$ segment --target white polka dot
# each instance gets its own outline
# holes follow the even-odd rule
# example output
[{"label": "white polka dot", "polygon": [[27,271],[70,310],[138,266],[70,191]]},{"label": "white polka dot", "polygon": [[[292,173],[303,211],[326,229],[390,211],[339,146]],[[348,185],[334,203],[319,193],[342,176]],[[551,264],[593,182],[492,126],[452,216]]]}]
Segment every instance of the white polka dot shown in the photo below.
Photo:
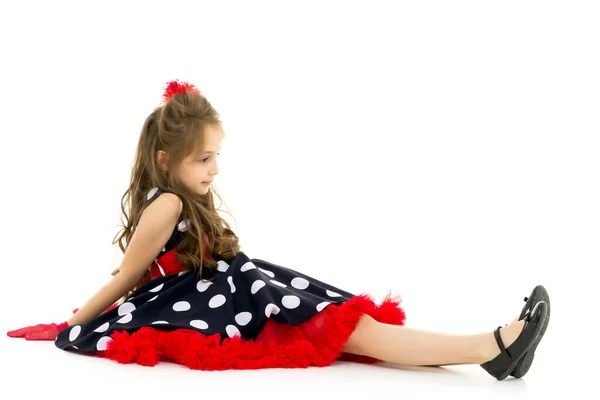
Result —
[{"label": "white polka dot", "polygon": [[147,194],[147,200],[151,199],[158,190],[158,187],[153,187]]},{"label": "white polka dot", "polygon": [[166,250],[166,246],[164,246],[162,250],[162,252],[165,252]]},{"label": "white polka dot", "polygon": [[123,315],[119,320],[115,321],[118,323],[124,324],[129,323],[132,319],[132,314],[130,313]]},{"label": "white polka dot", "polygon": [[181,221],[178,225],[178,230],[182,232],[184,232],[188,230],[189,225],[191,222],[191,220],[189,219],[185,219],[187,220]]},{"label": "white polka dot", "polygon": [[108,336],[102,336],[98,341],[96,347],[98,351],[105,351],[107,348],[107,344],[114,339]]},{"label": "white polka dot", "polygon": [[106,322],[94,330],[94,332],[102,333],[106,331],[109,327],[110,326],[109,322]]},{"label": "white polka dot", "polygon": [[291,281],[291,285],[295,288],[300,289],[306,289],[309,285],[309,281],[305,279],[300,277],[296,277]]},{"label": "white polka dot", "polygon": [[149,292],[157,292],[161,290],[163,288],[164,284],[165,283],[161,283],[161,284],[149,290]]},{"label": "white polka dot", "polygon": [[251,262],[247,262],[247,263],[243,265],[240,269],[241,272],[243,272],[247,271],[251,269],[256,269],[256,266]]},{"label": "white polka dot", "polygon": [[125,302],[120,306],[118,308],[118,315],[122,316],[127,314],[130,313],[136,309],[135,305],[134,304],[129,302]]},{"label": "white polka dot", "polygon": [[203,292],[207,290],[209,286],[213,284],[213,282],[205,280],[201,280],[197,283],[196,287],[199,292]]},{"label": "white polka dot", "polygon": [[283,306],[289,309],[293,309],[298,307],[300,304],[300,300],[297,296],[291,295],[287,295],[283,297],[281,301]]},{"label": "white polka dot", "polygon": [[275,276],[273,272],[271,271],[266,270],[259,267],[258,269],[265,274],[271,277],[272,278],[276,277]]},{"label": "white polka dot", "polygon": [[269,303],[266,307],[265,309],[265,313],[266,317],[270,317],[271,314],[277,315],[280,311],[280,308],[274,304],[273,303]]},{"label": "white polka dot", "polygon": [[153,324],[168,324],[168,322],[163,320],[159,320],[161,321],[155,321],[151,323]]},{"label": "white polka dot", "polygon": [[319,303],[316,307],[317,311],[321,311],[328,305],[332,303],[330,302],[324,301],[326,302]]},{"label": "white polka dot", "polygon": [[233,338],[235,336],[241,336],[240,332],[236,326],[232,325],[227,325],[226,328],[226,332],[230,338]]},{"label": "white polka dot", "polygon": [[340,295],[339,293],[328,290],[326,290],[327,295],[331,297],[341,297],[341,293]]},{"label": "white polka dot", "polygon": [[235,319],[238,325],[244,326],[248,324],[251,320],[253,315],[249,312],[239,312],[235,317]]},{"label": "white polka dot", "polygon": [[74,341],[79,335],[81,331],[81,327],[80,325],[76,325],[70,330],[69,335],[69,339],[70,341]]},{"label": "white polka dot", "polygon": [[230,265],[224,261],[223,260],[219,260],[217,264],[217,270],[221,272],[225,272],[229,269]]},{"label": "white polka dot", "polygon": [[182,271],[178,273],[178,276],[180,276],[184,274],[189,272],[189,270],[185,270],[187,271]]},{"label": "white polka dot", "polygon": [[152,301],[156,299],[158,296],[157,294],[156,296],[155,296],[152,298],[147,301]]},{"label": "white polka dot", "polygon": [[78,350],[80,349],[76,346],[70,346],[74,349]]},{"label": "white polka dot", "polygon": [[134,298],[136,297],[133,296],[131,297],[130,297],[125,301],[130,301]]},{"label": "white polka dot", "polygon": [[156,258],[155,262],[158,267],[160,272],[162,276],[166,276],[166,274],[163,269],[161,265],[159,264],[157,259]]},{"label": "white polka dot", "polygon": [[284,284],[275,280],[270,280],[270,282],[274,284],[285,288],[286,287],[288,286]]},{"label": "white polka dot", "polygon": [[264,281],[260,280],[255,280],[251,287],[251,293],[254,294],[259,290],[266,285]]},{"label": "white polka dot", "polygon": [[226,301],[226,299],[224,295],[219,294],[214,296],[210,299],[210,300],[208,304],[210,308],[216,308],[222,306]]},{"label": "white polka dot", "polygon": [[236,289],[236,288],[233,282],[233,279],[230,275],[227,279],[227,280],[230,285],[230,287],[231,293],[235,293]]},{"label": "white polka dot", "polygon": [[205,321],[201,320],[192,320],[191,322],[190,320],[190,325],[196,328],[201,329],[206,329],[208,328],[208,324]]},{"label": "white polka dot", "polygon": [[176,302],[172,307],[174,311],[178,311],[178,312],[190,310],[191,306],[189,302],[185,301],[178,301],[180,302]]}]

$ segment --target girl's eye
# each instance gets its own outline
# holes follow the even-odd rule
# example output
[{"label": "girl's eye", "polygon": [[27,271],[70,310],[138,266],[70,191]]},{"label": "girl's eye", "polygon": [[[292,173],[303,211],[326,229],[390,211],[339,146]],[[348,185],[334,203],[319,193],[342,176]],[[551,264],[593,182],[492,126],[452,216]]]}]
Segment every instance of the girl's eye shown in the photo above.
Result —
[{"label": "girl's eye", "polygon": [[[205,163],[207,159],[208,160],[210,158],[205,158],[201,160],[204,164]],[[217,155],[220,155],[220,153],[217,153]]]}]

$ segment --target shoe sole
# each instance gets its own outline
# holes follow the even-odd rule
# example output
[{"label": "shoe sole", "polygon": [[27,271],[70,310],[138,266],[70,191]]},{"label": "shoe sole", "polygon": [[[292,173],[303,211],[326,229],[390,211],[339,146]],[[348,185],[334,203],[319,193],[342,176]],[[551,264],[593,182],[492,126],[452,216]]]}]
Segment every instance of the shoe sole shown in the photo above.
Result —
[{"label": "shoe sole", "polygon": [[510,375],[518,379],[524,376],[529,370],[535,356],[535,351],[547,328],[550,317],[550,301],[549,296],[546,290],[542,285],[538,285],[533,290],[521,312],[520,320],[522,320],[527,309],[531,308],[531,305],[540,301],[546,302],[547,306],[547,316],[539,335],[536,339],[531,347],[523,357],[516,365]]},{"label": "shoe sole", "polygon": [[[534,339],[526,348],[522,357],[512,362],[506,370],[501,376],[496,379],[500,380],[504,380],[515,370],[517,365],[524,360],[524,359],[531,350],[535,344],[536,346],[542,336],[542,331],[544,328],[547,321],[549,306],[543,301],[536,302],[536,305],[544,309],[540,311],[542,314],[539,318],[538,323],[541,324],[534,328],[537,333]],[[532,312],[532,320],[535,316]]]}]

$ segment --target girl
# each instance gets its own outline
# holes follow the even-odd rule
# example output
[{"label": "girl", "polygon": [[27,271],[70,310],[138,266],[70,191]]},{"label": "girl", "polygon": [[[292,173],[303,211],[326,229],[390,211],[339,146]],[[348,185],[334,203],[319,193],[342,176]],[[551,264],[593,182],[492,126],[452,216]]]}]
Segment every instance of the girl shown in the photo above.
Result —
[{"label": "girl", "polygon": [[543,286],[535,287],[517,319],[495,331],[471,335],[449,335],[404,327],[405,315],[399,295],[392,298],[391,292],[377,305],[368,293],[356,295],[297,271],[264,260],[248,257],[240,248],[236,235],[215,209],[211,184],[218,173],[216,157],[224,134],[218,113],[194,85],[184,82],[167,82],[161,104],[146,119],[140,136],[129,186],[121,200],[125,222],[117,240],[124,257],[112,280],[103,287],[65,322],[34,325],[8,332],[8,336],[36,340],[54,340],[58,349],[106,357],[124,364],[134,362],[151,367],[161,360],[168,360],[199,370],[286,368],[330,365],[337,359],[367,363],[381,361],[409,365],[429,365],[478,364],[497,379],[502,380],[511,375],[519,379],[527,372],[549,320],[549,298]]}]

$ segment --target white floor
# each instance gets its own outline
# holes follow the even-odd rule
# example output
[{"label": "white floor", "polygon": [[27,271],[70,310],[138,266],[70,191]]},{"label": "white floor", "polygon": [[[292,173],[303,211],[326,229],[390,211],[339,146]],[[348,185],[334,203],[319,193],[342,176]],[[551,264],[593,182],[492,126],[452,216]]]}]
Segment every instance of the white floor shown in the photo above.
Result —
[{"label": "white floor", "polygon": [[207,371],[195,371],[172,363],[162,362],[153,367],[145,367],[135,364],[119,364],[110,360],[76,354],[56,349],[52,342],[29,342],[4,336],[0,340],[3,358],[3,376],[0,397],[26,399],[51,396],[63,399],[99,399],[136,397],[142,399],[167,399],[174,395],[191,395],[198,399],[252,399],[267,396],[296,399],[364,398],[368,396],[387,398],[420,399],[426,398],[461,399],[541,399],[558,394],[561,399],[573,395],[576,399],[597,398],[597,389],[589,390],[593,385],[583,364],[573,361],[576,357],[585,357],[584,352],[570,353],[568,340],[564,341],[557,323],[547,333],[536,354],[536,358],[528,374],[522,379],[509,379],[498,382],[478,366],[467,365],[440,367],[409,367],[386,364],[368,365],[339,361],[326,368]]},{"label": "white floor", "polygon": [[[526,282],[512,282],[510,278],[516,274],[509,265],[509,273],[496,276],[493,285],[475,285],[458,279],[450,288],[435,280],[423,285],[415,284],[399,291],[404,297],[402,305],[407,314],[405,326],[440,332],[462,334],[486,332],[517,317],[523,305],[522,294],[528,294],[535,284],[544,282],[553,301],[550,324],[536,351],[536,356],[528,374],[521,379],[510,378],[499,382],[477,365],[434,367],[409,367],[382,363],[371,365],[339,361],[325,368],[206,371],[192,370],[177,364],[162,362],[153,367],[146,367],[136,364],[120,364],[111,360],[78,354],[57,349],[52,341],[29,341],[5,336],[7,331],[38,322],[61,321],[65,314],[58,311],[70,310],[79,303],[71,291],[57,291],[56,296],[43,302],[13,291],[7,285],[6,299],[1,301],[3,317],[0,321],[0,350],[3,372],[0,376],[0,399],[24,399],[45,398],[49,395],[63,399],[113,399],[128,400],[129,395],[139,399],[173,399],[173,395],[191,395],[200,400],[247,399],[262,398],[267,395],[288,399],[365,399],[388,398],[411,399],[545,399],[559,395],[561,400],[599,399],[595,377],[599,358],[597,338],[599,332],[593,295],[596,291],[589,279],[559,279],[559,270],[548,270],[545,278],[523,278]],[[44,279],[31,280],[31,293],[41,293],[50,289]],[[8,282],[20,279],[8,272]],[[80,297],[92,289],[84,287]],[[531,274],[525,269],[523,276]]]}]

